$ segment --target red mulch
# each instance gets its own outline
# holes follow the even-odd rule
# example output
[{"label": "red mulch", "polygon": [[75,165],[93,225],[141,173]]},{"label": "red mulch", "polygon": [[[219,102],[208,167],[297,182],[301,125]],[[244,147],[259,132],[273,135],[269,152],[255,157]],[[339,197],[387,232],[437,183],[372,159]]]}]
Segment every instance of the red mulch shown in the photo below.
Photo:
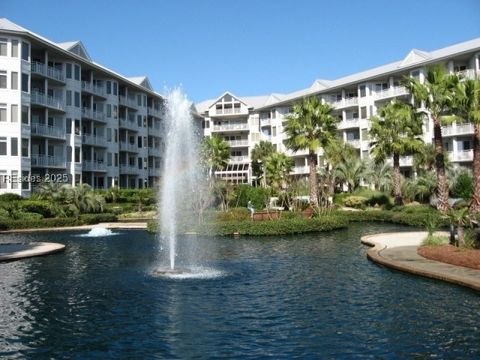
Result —
[{"label": "red mulch", "polygon": [[466,249],[458,248],[451,245],[445,245],[441,246],[427,246],[419,247],[418,254],[428,259],[465,267],[476,269],[480,270],[480,250]]}]

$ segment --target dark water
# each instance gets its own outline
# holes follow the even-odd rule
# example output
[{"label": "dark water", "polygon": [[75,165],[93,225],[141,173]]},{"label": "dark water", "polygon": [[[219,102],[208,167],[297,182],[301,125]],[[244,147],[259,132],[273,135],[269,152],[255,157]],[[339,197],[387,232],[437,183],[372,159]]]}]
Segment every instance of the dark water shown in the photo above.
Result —
[{"label": "dark water", "polygon": [[478,293],[449,284],[412,276],[377,266],[366,259],[366,249],[359,241],[360,235],[382,231],[407,229],[391,226],[364,225],[325,234],[278,238],[200,239],[202,247],[210,249],[209,264],[224,274],[217,278],[176,280],[150,276],[156,261],[158,246],[153,236],[141,231],[124,231],[122,235],[103,238],[82,238],[71,232],[28,235],[0,235],[0,242],[26,240],[61,242],[67,245],[66,253],[0,264],[0,357],[9,359],[22,358],[123,359],[264,358],[480,358],[480,297]]}]

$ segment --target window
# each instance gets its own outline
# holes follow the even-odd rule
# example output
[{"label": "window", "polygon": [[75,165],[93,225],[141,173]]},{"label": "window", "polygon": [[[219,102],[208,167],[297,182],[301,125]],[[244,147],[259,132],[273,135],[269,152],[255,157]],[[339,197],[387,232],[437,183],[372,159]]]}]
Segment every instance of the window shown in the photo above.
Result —
[{"label": "window", "polygon": [[21,152],[22,157],[29,157],[29,139],[26,139],[22,138],[22,142],[21,147],[22,145]]},{"label": "window", "polygon": [[75,157],[75,162],[78,163],[81,161],[80,152],[80,147],[75,147],[75,154],[74,159]]},{"label": "window", "polygon": [[7,39],[3,38],[0,38],[0,56],[7,56]]},{"label": "window", "polygon": [[115,95],[117,95],[117,90],[118,86],[116,82],[113,82],[113,95],[117,96]]},{"label": "window", "polygon": [[12,170],[11,173],[11,188],[14,189],[18,189],[18,170]]},{"label": "window", "polygon": [[71,118],[67,118],[66,121],[66,134],[71,134],[72,126],[72,120]]},{"label": "window", "polygon": [[112,153],[108,152],[107,155],[107,166],[112,166]]},{"label": "window", "polygon": [[7,187],[7,171],[5,170],[0,170],[0,189],[6,189]]},{"label": "window", "polygon": [[7,120],[7,113],[6,104],[0,104],[0,122],[6,122]]},{"label": "window", "polygon": [[418,79],[420,76],[420,70],[415,70],[411,72],[411,77],[416,78]]},{"label": "window", "polygon": [[145,116],[143,116],[143,127],[146,128],[147,126],[147,117]]},{"label": "window", "polygon": [[3,70],[1,71],[0,72],[0,89],[6,89],[7,87],[7,72]]},{"label": "window", "polygon": [[142,117],[141,115],[137,115],[137,123],[138,127],[142,127]]},{"label": "window", "polygon": [[368,129],[364,128],[365,129],[361,129],[361,134],[362,140],[368,140],[369,138]]},{"label": "window", "polygon": [[111,118],[112,112],[112,106],[111,104],[107,104],[106,109],[107,107],[107,117],[110,118]]},{"label": "window", "polygon": [[71,90],[67,90],[66,93],[66,104],[67,106],[71,106],[72,104],[72,92]]},{"label": "window", "polygon": [[118,141],[118,130],[116,129],[114,129],[114,142],[117,143]]},{"label": "window", "polygon": [[27,74],[22,73],[22,78],[21,91],[24,92],[28,93],[29,91],[29,75]]},{"label": "window", "polygon": [[112,140],[112,130],[111,128],[107,128],[106,130],[107,138],[107,142],[111,142]]},{"label": "window", "polygon": [[71,146],[67,146],[67,162],[71,162],[72,160],[72,148]]},{"label": "window", "polygon": [[11,140],[11,151],[10,149],[11,156],[18,156],[18,138],[14,137],[12,137]]},{"label": "window", "polygon": [[79,108],[80,106],[80,94],[79,92],[75,92],[74,97],[75,95],[74,101],[75,99],[75,107]]},{"label": "window", "polygon": [[12,53],[12,57],[13,57],[17,58],[18,56],[18,44],[19,46],[18,40],[12,40],[12,47],[11,51]]},{"label": "window", "polygon": [[7,154],[7,138],[5,137],[0,137],[0,156],[8,155]]},{"label": "window", "polygon": [[146,148],[147,148],[148,143],[147,138],[145,135],[143,138],[143,147]]},{"label": "window", "polygon": [[72,79],[72,64],[68,63],[66,65],[66,78],[68,79]]},{"label": "window", "polygon": [[30,47],[28,43],[22,42],[22,59],[26,61],[29,61],[30,55]]},{"label": "window", "polygon": [[80,66],[78,65],[74,65],[74,79],[76,80],[80,80]]},{"label": "window", "polygon": [[117,105],[114,105],[113,108],[113,118],[116,119],[117,119],[118,115],[118,109]]},{"label": "window", "polygon": [[22,105],[22,107],[21,120],[22,124],[29,124],[29,107],[24,105]]},{"label": "window", "polygon": [[143,107],[147,107],[147,97],[145,96],[143,96]]},{"label": "window", "polygon": [[[30,185],[29,181],[22,181],[22,189],[24,190],[28,190]],[[22,177],[26,179],[28,179],[30,175],[30,172],[28,171],[22,171]]]},{"label": "window", "polygon": [[272,136],[276,136],[277,130],[276,132],[277,128],[275,127],[276,126],[272,127]]},{"label": "window", "polygon": [[367,108],[365,107],[361,107],[360,110],[361,114],[361,118],[364,119],[368,118],[367,117]]},{"label": "window", "polygon": [[366,87],[365,85],[361,85],[359,89],[360,89],[360,97],[365,97],[366,95]]},{"label": "window", "polygon": [[81,120],[75,119],[75,135],[79,135],[81,134],[80,125],[80,121]]},{"label": "window", "polygon": [[107,94],[111,94],[111,81],[107,81],[106,84],[106,92]]},{"label": "window", "polygon": [[138,136],[138,141],[137,139],[138,145],[137,143],[138,148],[142,148],[142,137],[140,136]]},{"label": "window", "polygon": [[11,72],[11,89],[14,90],[18,90],[18,72]]},{"label": "window", "polygon": [[142,96],[141,94],[137,94],[137,106],[140,106],[138,107],[142,106]]},{"label": "window", "polygon": [[143,167],[143,161],[141,157],[138,157],[137,161],[138,165],[138,169],[142,169]]},{"label": "window", "polygon": [[114,156],[114,166],[117,167],[118,167],[118,153],[115,153]]},{"label": "window", "polygon": [[11,122],[13,123],[17,123],[18,121],[18,105],[14,104],[12,104],[11,107]]}]

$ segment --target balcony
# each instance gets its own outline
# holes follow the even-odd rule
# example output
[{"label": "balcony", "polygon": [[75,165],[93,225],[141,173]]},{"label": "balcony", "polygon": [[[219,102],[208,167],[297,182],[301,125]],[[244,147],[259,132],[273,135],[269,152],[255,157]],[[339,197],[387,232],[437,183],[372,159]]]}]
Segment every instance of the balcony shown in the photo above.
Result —
[{"label": "balcony", "polygon": [[360,148],[361,146],[361,144],[360,139],[347,139],[347,143],[354,147],[355,148]]},{"label": "balcony", "polygon": [[82,117],[85,118],[101,122],[105,122],[105,115],[103,112],[95,111],[92,110],[88,108],[82,108]]},{"label": "balcony", "polygon": [[137,153],[138,152],[138,148],[137,144],[133,143],[133,144],[128,142],[120,141],[120,151],[124,151]]},{"label": "balcony", "polygon": [[478,74],[477,76],[476,73],[474,69],[468,69],[464,70],[456,72],[457,75],[462,78],[469,79],[473,79],[478,78]]},{"label": "balcony", "polygon": [[120,95],[119,96],[119,104],[123,106],[128,107],[132,109],[137,110],[137,103],[135,98],[131,98]]},{"label": "balcony", "polygon": [[100,161],[84,160],[82,164],[82,169],[83,171],[100,172],[105,172],[107,171],[106,167],[106,163],[104,161]]},{"label": "balcony", "polygon": [[409,93],[407,89],[403,86],[397,86],[386,89],[378,91],[373,94],[374,99],[377,100],[385,99],[393,97],[408,95],[409,95]]},{"label": "balcony", "polygon": [[449,160],[455,162],[466,162],[473,161],[473,149],[469,149],[465,150],[459,150],[455,152],[449,151],[445,153],[448,154]]},{"label": "balcony", "polygon": [[82,143],[86,145],[89,145],[103,147],[107,147],[106,142],[106,138],[103,136],[97,136],[90,134],[84,134],[82,137]]},{"label": "balcony", "polygon": [[231,140],[227,141],[230,147],[247,147],[249,142],[248,143],[248,139],[242,139],[238,140]]},{"label": "balcony", "polygon": [[32,123],[31,126],[31,135],[33,136],[38,135],[36,136],[41,136],[58,139],[65,140],[66,138],[65,128],[56,127],[44,124]]},{"label": "balcony", "polygon": [[261,118],[260,121],[260,123],[262,127],[265,126],[270,126],[272,121],[272,119],[270,118]]},{"label": "balcony", "polygon": [[65,79],[62,70],[60,70],[54,67],[48,66],[42,63],[38,62],[32,62],[31,66],[31,70],[32,74],[37,74],[62,83],[65,83]]},{"label": "balcony", "polygon": [[119,127],[122,128],[135,131],[138,131],[138,126],[136,122],[134,121],[128,120],[124,118],[119,118]]},{"label": "balcony", "polygon": [[120,169],[119,169],[121,174],[132,175],[138,175],[138,174],[141,170],[142,169],[138,169],[138,167],[130,165],[122,164],[120,164]]},{"label": "balcony", "polygon": [[31,103],[33,104],[47,107],[51,109],[58,110],[64,112],[65,110],[65,106],[62,98],[52,97],[54,96],[47,95],[38,91],[39,90],[32,90],[31,95]]},{"label": "balcony", "polygon": [[229,160],[229,163],[240,163],[249,162],[249,157],[247,156],[231,156]]},{"label": "balcony", "polygon": [[244,130],[248,130],[248,124],[246,123],[240,123],[236,124],[230,124],[214,125],[213,127],[213,131],[233,131]]},{"label": "balcony", "polygon": [[296,152],[290,149],[287,149],[285,153],[289,156],[291,157],[295,157],[306,156],[309,154],[309,149],[304,149],[296,151]]},{"label": "balcony", "polygon": [[399,160],[400,166],[403,167],[411,167],[413,164],[413,156],[409,155],[411,156],[401,156]]},{"label": "balcony", "polygon": [[302,175],[309,174],[309,171],[310,169],[308,165],[304,166],[297,166],[293,168],[290,174],[293,175]]},{"label": "balcony", "polygon": [[85,92],[104,98],[105,98],[105,90],[103,86],[95,85],[93,83],[85,81],[82,81],[82,91]]},{"label": "balcony", "polygon": [[358,105],[358,97],[354,97],[350,98],[347,98],[335,101],[331,103],[331,106],[335,108],[336,109],[359,106]]},{"label": "balcony", "polygon": [[468,123],[460,124],[455,123],[452,125],[442,127],[442,135],[445,136],[468,135],[473,135],[474,131],[474,126],[472,123]]},{"label": "balcony", "polygon": [[52,168],[66,168],[66,163],[65,158],[61,157],[41,154],[32,154],[31,157],[31,166],[33,167]]},{"label": "balcony", "polygon": [[160,118],[162,117],[162,111],[159,109],[154,108],[152,107],[148,107],[148,115],[154,116]]},{"label": "balcony", "polygon": [[359,118],[352,118],[340,122],[338,126],[338,129],[357,128],[360,126],[360,122]]},{"label": "balcony", "polygon": [[161,155],[161,150],[158,146],[158,148],[152,147],[148,147],[148,154],[149,156],[153,156],[160,157]]},{"label": "balcony", "polygon": [[240,114],[241,112],[241,108],[226,108],[222,109],[216,109],[215,114],[216,115],[229,115]]}]

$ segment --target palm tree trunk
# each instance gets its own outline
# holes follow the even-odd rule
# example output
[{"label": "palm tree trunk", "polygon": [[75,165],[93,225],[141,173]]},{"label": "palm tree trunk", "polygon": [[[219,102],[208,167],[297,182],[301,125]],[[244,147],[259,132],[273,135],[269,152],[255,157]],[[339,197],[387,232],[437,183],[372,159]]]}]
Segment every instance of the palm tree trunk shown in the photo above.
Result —
[{"label": "palm tree trunk", "polygon": [[437,176],[438,188],[438,198],[437,209],[442,212],[446,212],[449,208],[448,200],[449,194],[445,170],[444,154],[443,145],[443,140],[441,130],[441,125],[439,119],[436,117],[433,118],[434,126],[434,133],[435,155],[435,163]]},{"label": "palm tree trunk", "polygon": [[309,168],[309,177],[310,203],[314,208],[318,208],[319,203],[318,202],[318,195],[317,172],[317,157],[315,153],[311,152],[310,152],[308,156]]},{"label": "palm tree trunk", "polygon": [[394,178],[394,189],[395,205],[403,205],[403,198],[402,196],[400,182],[401,182],[400,163],[399,159],[400,159],[399,153],[395,152],[394,152],[393,156]]},{"label": "palm tree trunk", "polygon": [[475,214],[479,211],[480,207],[480,124],[475,124],[474,130],[473,149],[473,198],[471,203],[470,208],[471,213]]}]

